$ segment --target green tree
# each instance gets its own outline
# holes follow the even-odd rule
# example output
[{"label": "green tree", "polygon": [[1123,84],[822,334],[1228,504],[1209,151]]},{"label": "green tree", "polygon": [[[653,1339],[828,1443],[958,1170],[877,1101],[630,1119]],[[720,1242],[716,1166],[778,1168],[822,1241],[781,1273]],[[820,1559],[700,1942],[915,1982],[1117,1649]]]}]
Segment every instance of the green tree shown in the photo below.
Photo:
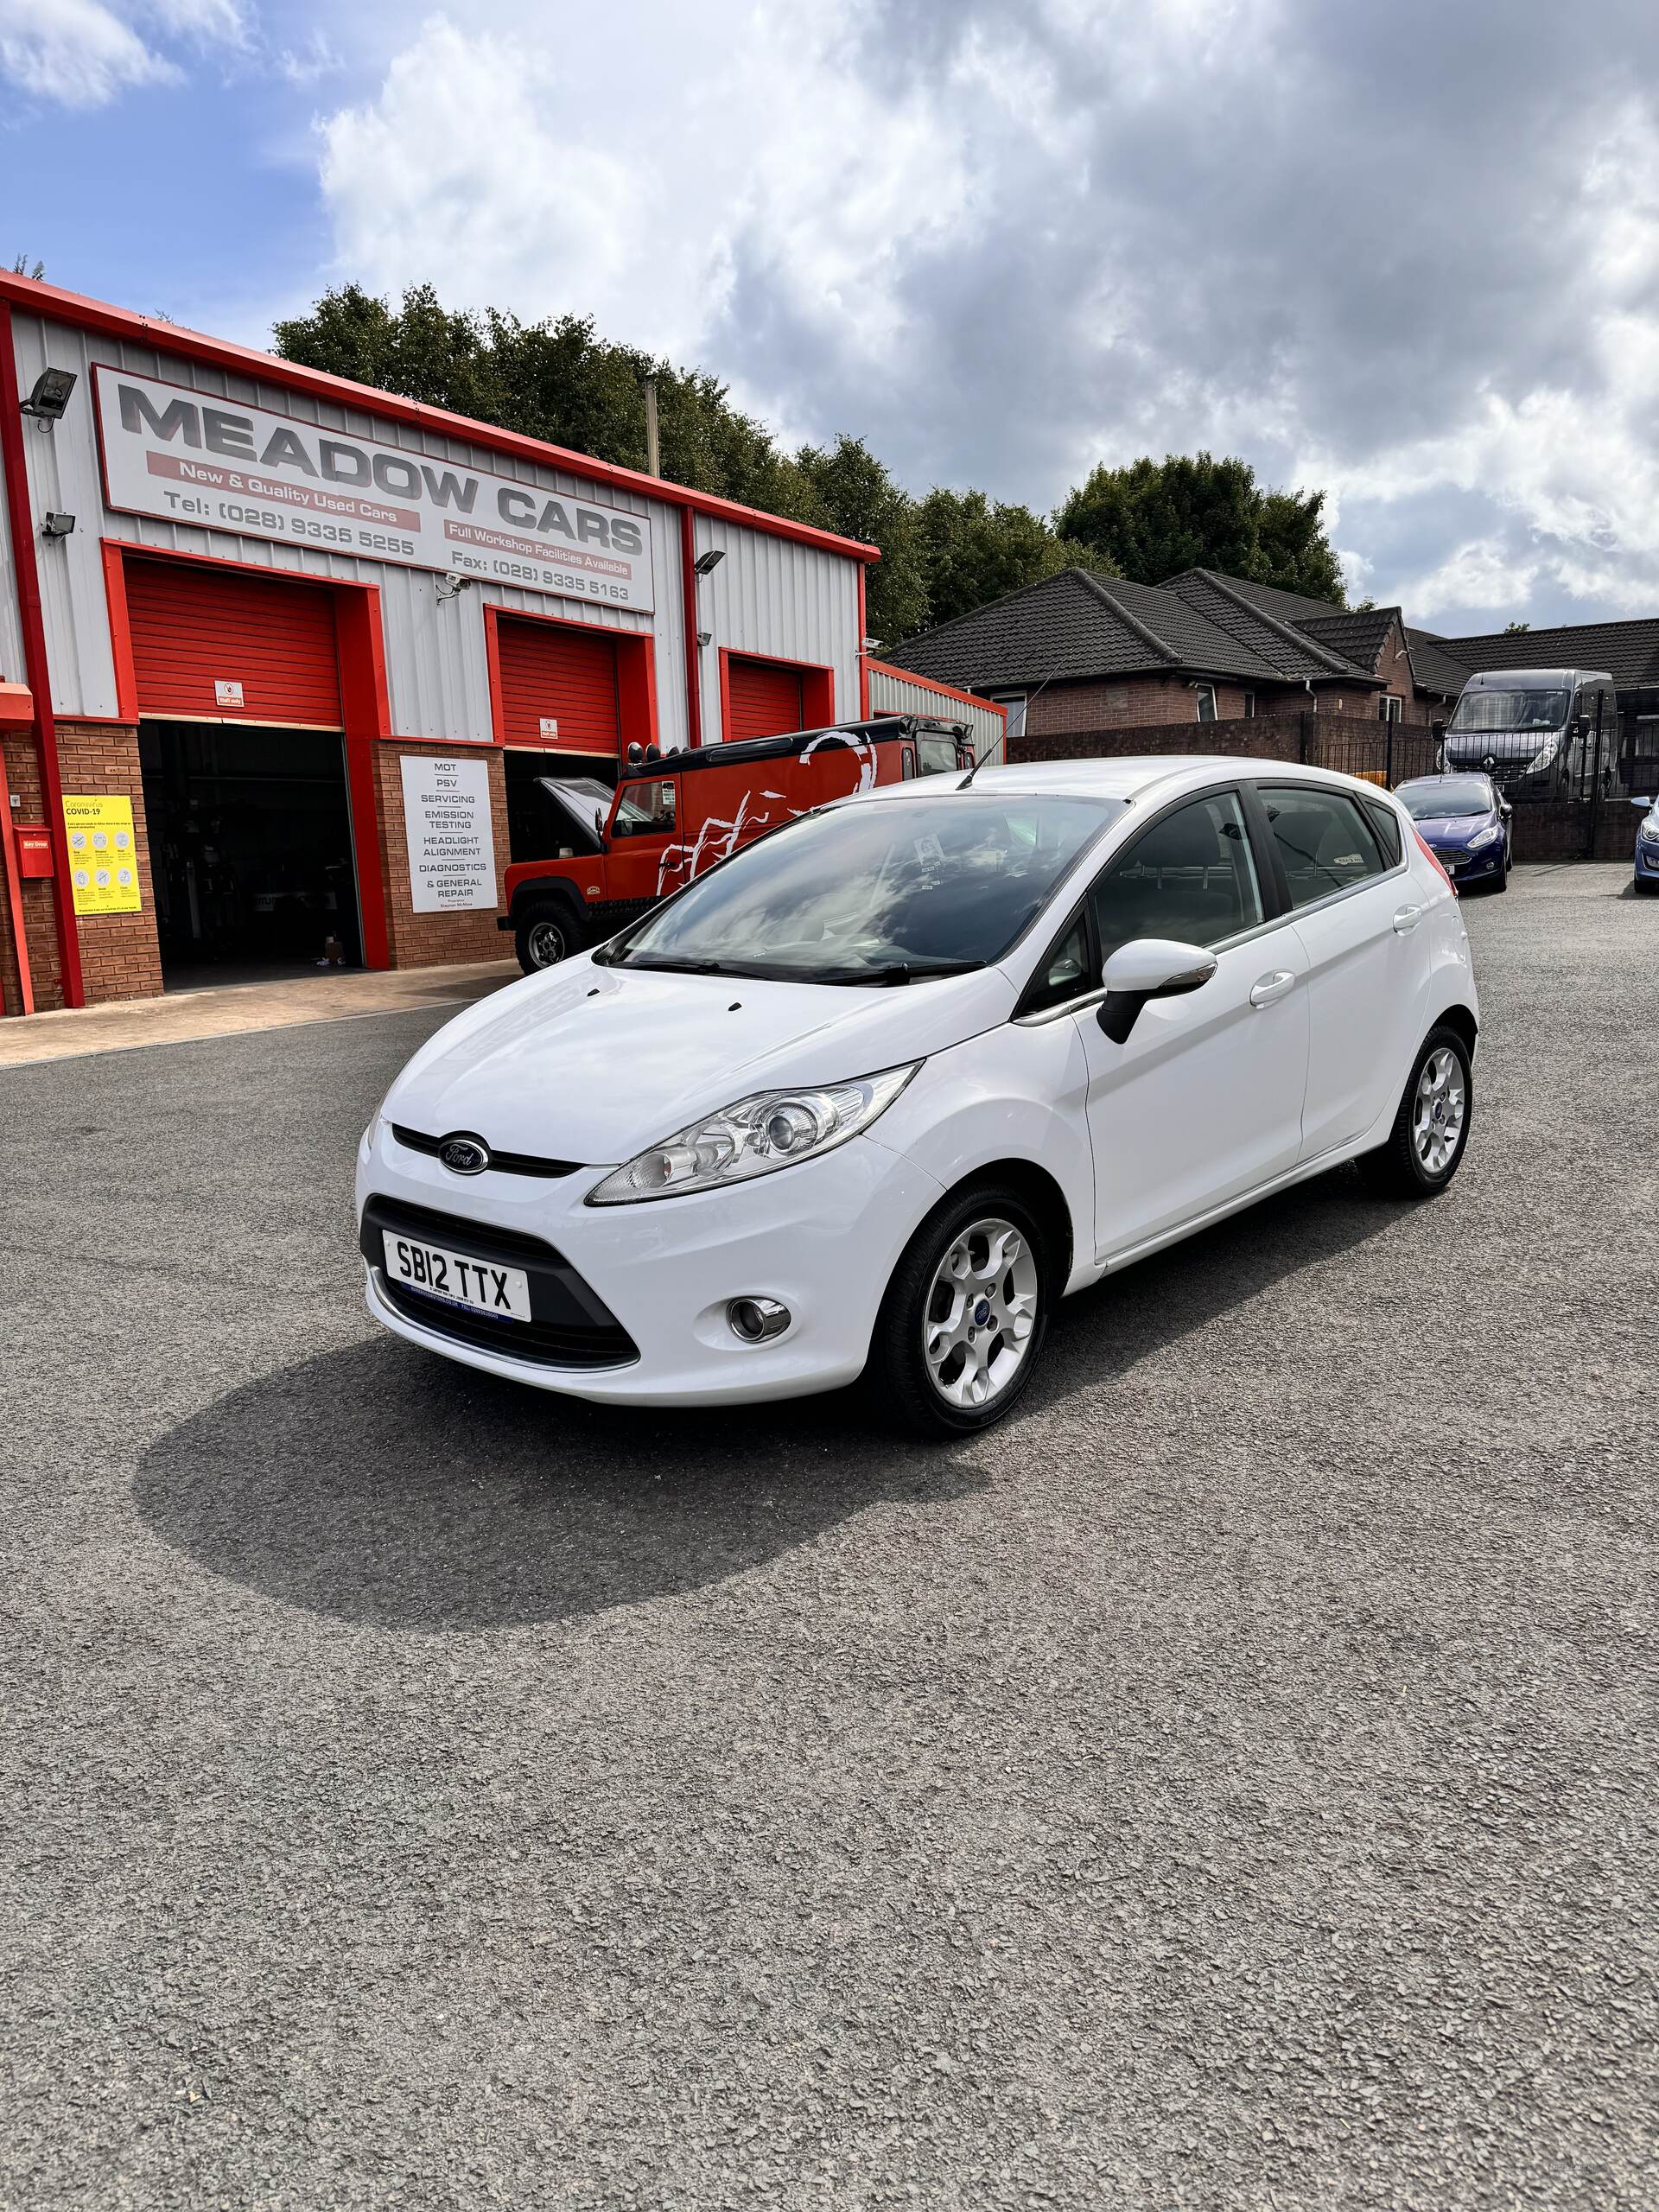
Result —
[{"label": "green tree", "polygon": [[808,495],[802,519],[880,547],[883,558],[868,572],[866,620],[869,634],[889,645],[927,626],[930,615],[918,506],[861,441],[843,433],[829,448],[803,448],[794,459]]},{"label": "green tree", "polygon": [[1111,565],[1086,548],[1060,537],[1046,520],[1024,505],[992,502],[983,492],[935,488],[919,504],[919,516],[929,625],[947,620],[1052,575],[1067,565],[1087,565],[1114,574]]},{"label": "green tree", "polygon": [[1264,491],[1248,462],[1202,452],[1193,456],[1166,455],[1161,463],[1146,456],[1120,469],[1100,465],[1065,501],[1054,518],[1058,533],[1080,542],[1130,580],[1157,584],[1190,567],[1202,566],[1344,605],[1340,571],[1321,524],[1324,494]]},{"label": "green tree", "polygon": [[1528,632],[1531,626],[1529,621],[1516,620],[1507,623],[1504,626],[1503,634],[1519,634]]}]

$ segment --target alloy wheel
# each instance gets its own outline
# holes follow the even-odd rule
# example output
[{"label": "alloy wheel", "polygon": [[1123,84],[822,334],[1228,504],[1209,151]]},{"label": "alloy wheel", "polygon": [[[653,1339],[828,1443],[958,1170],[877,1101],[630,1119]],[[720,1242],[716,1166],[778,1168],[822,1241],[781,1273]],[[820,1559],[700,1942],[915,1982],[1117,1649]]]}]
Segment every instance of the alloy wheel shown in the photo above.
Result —
[{"label": "alloy wheel", "polygon": [[566,957],[567,944],[565,935],[560,925],[552,920],[541,920],[533,924],[528,932],[526,942],[530,957],[536,968],[542,969],[556,964]]},{"label": "alloy wheel", "polygon": [[1428,1055],[1418,1077],[1413,1110],[1413,1139],[1420,1163],[1427,1175],[1437,1178],[1447,1172],[1461,1142],[1466,1111],[1466,1087],[1463,1070],[1456,1053],[1447,1046],[1438,1047]]},{"label": "alloy wheel", "polygon": [[938,1262],[924,1309],[923,1331],[925,1361],[932,1386],[947,1403],[964,1409],[981,1410],[1005,1393],[1023,1365],[1037,1320],[1039,1287],[1037,1260],[1024,1234],[1005,1218],[992,1217],[973,1222],[953,1238]]}]

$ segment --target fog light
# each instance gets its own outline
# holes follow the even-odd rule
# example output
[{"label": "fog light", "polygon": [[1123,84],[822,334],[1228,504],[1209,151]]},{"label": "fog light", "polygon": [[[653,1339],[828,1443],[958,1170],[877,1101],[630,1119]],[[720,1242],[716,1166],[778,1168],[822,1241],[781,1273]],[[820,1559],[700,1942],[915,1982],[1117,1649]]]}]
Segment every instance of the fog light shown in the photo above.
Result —
[{"label": "fog light", "polygon": [[771,1298],[745,1297],[729,1301],[726,1316],[734,1334],[746,1342],[759,1343],[778,1337],[789,1326],[791,1318],[788,1307]]}]

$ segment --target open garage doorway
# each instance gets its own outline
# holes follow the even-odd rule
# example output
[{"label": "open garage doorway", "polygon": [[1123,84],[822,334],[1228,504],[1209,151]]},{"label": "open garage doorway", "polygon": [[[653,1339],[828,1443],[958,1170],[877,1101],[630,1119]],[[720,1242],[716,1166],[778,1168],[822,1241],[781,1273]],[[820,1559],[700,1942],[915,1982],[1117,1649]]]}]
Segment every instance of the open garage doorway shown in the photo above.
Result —
[{"label": "open garage doorway", "polygon": [[316,974],[324,967],[358,967],[362,958],[343,741],[336,732],[147,720],[140,724],[139,746],[164,988],[175,989]]}]

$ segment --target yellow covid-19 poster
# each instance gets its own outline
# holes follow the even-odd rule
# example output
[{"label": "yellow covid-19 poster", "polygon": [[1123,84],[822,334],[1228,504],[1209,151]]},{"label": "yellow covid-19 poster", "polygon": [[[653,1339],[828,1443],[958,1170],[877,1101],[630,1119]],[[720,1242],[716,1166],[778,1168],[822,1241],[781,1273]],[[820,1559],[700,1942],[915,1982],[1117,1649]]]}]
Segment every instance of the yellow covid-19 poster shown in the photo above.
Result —
[{"label": "yellow covid-19 poster", "polygon": [[73,906],[77,916],[137,912],[141,906],[131,801],[125,796],[65,796],[63,804],[69,852]]}]

